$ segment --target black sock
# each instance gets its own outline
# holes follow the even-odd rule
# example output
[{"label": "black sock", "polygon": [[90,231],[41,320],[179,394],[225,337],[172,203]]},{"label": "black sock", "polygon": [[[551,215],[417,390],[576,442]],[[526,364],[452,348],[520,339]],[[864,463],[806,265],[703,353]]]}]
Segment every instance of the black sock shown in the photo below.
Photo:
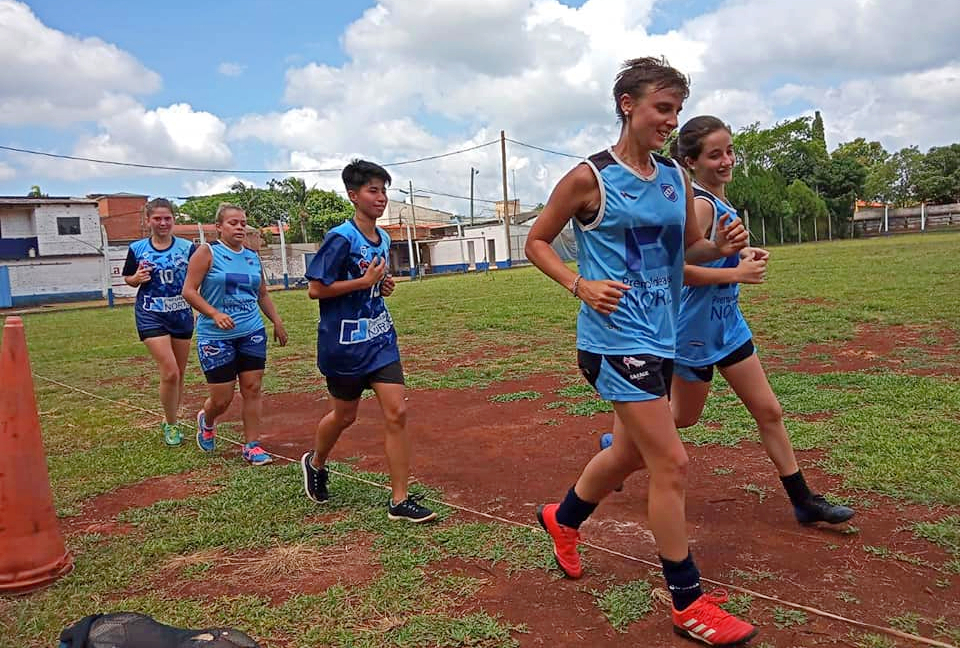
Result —
[{"label": "black sock", "polygon": [[578,497],[573,487],[571,487],[566,496],[559,506],[556,515],[557,522],[562,525],[576,529],[590,516],[597,507],[597,503],[586,502]]},{"label": "black sock", "polygon": [[682,562],[676,562],[660,557],[664,575],[673,603],[673,607],[678,611],[684,610],[697,600],[702,594],[699,571],[694,562],[689,552],[687,556]]},{"label": "black sock", "polygon": [[780,479],[787,493],[789,498],[794,506],[801,506],[812,496],[811,492],[805,481],[801,471],[795,473],[787,476],[781,476]]}]

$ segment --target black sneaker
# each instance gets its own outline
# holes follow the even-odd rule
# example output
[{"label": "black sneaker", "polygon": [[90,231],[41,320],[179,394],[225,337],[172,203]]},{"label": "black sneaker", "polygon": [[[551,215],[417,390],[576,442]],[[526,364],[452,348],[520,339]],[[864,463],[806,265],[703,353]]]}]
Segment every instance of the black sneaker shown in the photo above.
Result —
[{"label": "black sneaker", "polygon": [[823,495],[815,494],[809,497],[802,505],[794,507],[795,515],[799,523],[806,525],[813,524],[817,522],[826,522],[832,524],[839,524],[847,521],[854,516],[854,510],[848,507],[830,503]]},{"label": "black sneaker", "polygon": [[425,497],[422,495],[412,495],[398,504],[393,504],[392,498],[388,503],[388,519],[395,521],[405,521],[415,523],[423,523],[432,520],[436,518],[436,513],[418,503]]},{"label": "black sneaker", "polygon": [[329,498],[327,487],[328,474],[325,468],[316,469],[310,464],[314,452],[306,452],[301,458],[301,467],[303,475],[304,485],[305,492],[308,498],[318,503],[326,502]]}]

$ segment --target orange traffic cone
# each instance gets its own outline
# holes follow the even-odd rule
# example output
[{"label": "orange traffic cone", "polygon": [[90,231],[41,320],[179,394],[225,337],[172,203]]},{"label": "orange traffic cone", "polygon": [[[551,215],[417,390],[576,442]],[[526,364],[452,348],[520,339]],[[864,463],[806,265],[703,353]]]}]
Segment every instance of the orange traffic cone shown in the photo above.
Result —
[{"label": "orange traffic cone", "polygon": [[8,317],[5,321],[0,352],[0,594],[27,592],[47,585],[72,570],[73,560],[64,543],[54,509],[22,319],[18,317]]}]

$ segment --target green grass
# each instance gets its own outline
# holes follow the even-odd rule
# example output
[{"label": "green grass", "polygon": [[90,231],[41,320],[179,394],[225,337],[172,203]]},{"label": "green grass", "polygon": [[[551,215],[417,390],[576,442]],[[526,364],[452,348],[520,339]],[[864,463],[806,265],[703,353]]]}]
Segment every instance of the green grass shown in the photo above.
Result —
[{"label": "green grass", "polygon": [[778,606],[773,609],[773,618],[775,627],[782,630],[788,628],[805,624],[807,621],[807,614],[801,610],[784,608]]},{"label": "green grass", "polygon": [[636,580],[625,584],[613,586],[603,591],[593,591],[597,605],[605,616],[613,628],[619,632],[626,632],[630,624],[641,619],[653,609],[652,589],[650,583],[644,580]]},{"label": "green grass", "polygon": [[[239,625],[270,644],[278,641],[293,646],[512,646],[524,628],[463,604],[476,600],[482,581],[444,570],[440,563],[451,558],[504,567],[511,574],[554,567],[549,546],[538,532],[496,524],[464,522],[442,507],[443,524],[425,528],[389,525],[383,513],[384,493],[337,477],[330,484],[337,497],[325,511],[339,514],[332,522],[311,521],[316,509],[300,494],[295,465],[248,471],[232,458],[206,456],[192,448],[167,449],[159,441],[156,371],[134,332],[131,307],[51,312],[24,317],[55,504],[60,515],[76,514],[93,496],[155,476],[201,471],[215,481],[209,494],[127,511],[118,520],[134,527],[130,536],[72,536],[77,570],[43,592],[0,603],[0,648],[45,645],[69,622],[96,609],[138,609],[183,626]],[[955,360],[960,347],[938,352],[942,330],[960,334],[960,235],[942,234],[774,248],[767,284],[743,288],[741,302],[785,414],[795,448],[816,450],[820,468],[842,478],[840,497],[860,502],[870,493],[929,505],[960,506],[960,383],[955,376],[914,376],[905,371],[941,372]],[[480,389],[537,375],[554,377],[561,388],[541,407],[556,411],[544,425],[558,425],[564,416],[594,417],[596,425],[609,423],[610,405],[598,399],[576,370],[574,346],[577,302],[533,268],[445,278],[401,284],[388,302],[397,325],[410,390]],[[251,590],[211,599],[190,595],[190,586],[216,570],[215,561],[200,559],[211,550],[240,552],[300,544],[322,550],[358,537],[367,537],[380,570],[369,583],[336,585],[317,595],[296,595],[275,606]],[[314,365],[316,306],[302,290],[272,293],[291,334],[287,348],[272,346],[263,390],[323,397],[323,380]],[[812,375],[791,371],[810,344],[844,345],[863,326],[905,325],[918,333],[917,341],[894,352],[895,359],[907,360],[903,374],[882,370]],[[700,424],[683,432],[688,443],[733,446],[757,441],[755,422],[719,375]],[[598,604],[618,630],[646,614],[650,586],[640,581],[596,593]],[[953,554],[941,571],[960,574],[957,515],[933,522],[903,521],[915,533]],[[175,556],[201,556],[179,572],[182,588],[172,592],[143,581]],[[507,409],[513,401],[543,398],[514,384],[489,398]],[[731,578],[748,583],[777,578],[772,572],[732,568]],[[191,355],[186,384],[195,393],[204,389],[195,357]],[[781,610],[774,622],[791,626],[804,622],[791,610]],[[43,380],[45,376],[119,403],[107,402]],[[878,558],[910,561],[911,557],[875,546]],[[743,474],[734,465],[715,468],[716,475]],[[882,646],[885,638],[860,637],[859,644]],[[945,620],[937,627],[943,637],[953,630]],[[827,412],[830,418],[807,421],[804,416]],[[225,425],[223,433],[237,437],[240,431]],[[364,475],[385,484],[384,475]],[[749,491],[762,498],[762,486]]]},{"label": "green grass", "polygon": [[524,400],[535,400],[541,398],[541,393],[534,391],[519,391],[521,392],[516,392],[492,395],[487,399],[491,402],[500,403],[506,403]]}]

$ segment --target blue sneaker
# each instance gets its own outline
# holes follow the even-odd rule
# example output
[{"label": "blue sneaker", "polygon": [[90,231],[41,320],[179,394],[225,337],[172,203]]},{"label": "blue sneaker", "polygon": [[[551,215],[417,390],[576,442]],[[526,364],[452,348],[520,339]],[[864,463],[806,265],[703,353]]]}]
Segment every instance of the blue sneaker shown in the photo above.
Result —
[{"label": "blue sneaker", "polygon": [[273,459],[270,455],[263,450],[258,441],[252,441],[245,444],[242,451],[242,458],[254,466],[259,466],[272,463]]},{"label": "blue sneaker", "polygon": [[179,446],[182,441],[182,430],[178,424],[170,424],[163,422],[161,426],[161,429],[165,443],[169,446]]},{"label": "blue sneaker", "polygon": [[216,439],[215,426],[207,426],[203,408],[197,413],[197,430],[196,439],[198,447],[205,452],[213,452],[216,447]]},{"label": "blue sneaker", "polygon": [[[605,433],[601,435],[599,442],[600,448],[601,451],[612,446],[613,442],[613,433]],[[621,492],[623,489],[623,485],[622,483],[617,487],[615,489],[616,492]]]}]

